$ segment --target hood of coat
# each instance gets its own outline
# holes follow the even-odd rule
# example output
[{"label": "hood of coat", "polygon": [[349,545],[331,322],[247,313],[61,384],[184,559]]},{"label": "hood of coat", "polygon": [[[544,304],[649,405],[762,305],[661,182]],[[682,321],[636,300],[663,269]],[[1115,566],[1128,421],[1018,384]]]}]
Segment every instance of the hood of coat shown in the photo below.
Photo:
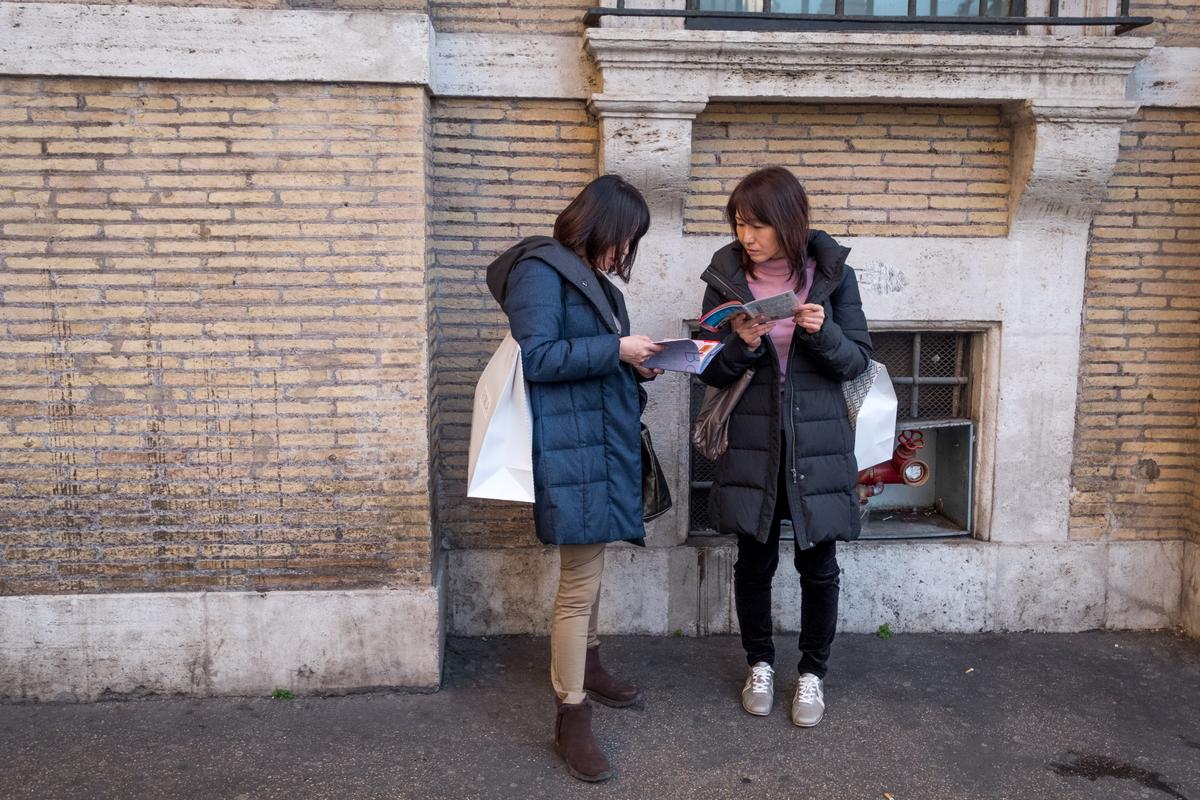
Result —
[{"label": "hood of coat", "polygon": [[[841,245],[824,231],[810,230],[808,250],[816,262],[816,268],[813,285],[810,290],[808,303],[822,303],[842,281],[850,248]],[[754,299],[742,266],[742,245],[736,241],[724,246],[714,254],[711,262],[702,275],[703,280],[716,288],[731,299],[749,302]]]},{"label": "hood of coat", "polygon": [[575,253],[552,237],[546,236],[532,236],[524,239],[504,252],[487,267],[486,280],[490,292],[500,305],[504,307],[509,277],[519,263],[528,258],[536,258],[551,266],[568,282],[590,300],[605,323],[617,334],[627,322],[627,312],[618,292],[619,322],[614,320],[610,304],[601,283],[602,278]]}]

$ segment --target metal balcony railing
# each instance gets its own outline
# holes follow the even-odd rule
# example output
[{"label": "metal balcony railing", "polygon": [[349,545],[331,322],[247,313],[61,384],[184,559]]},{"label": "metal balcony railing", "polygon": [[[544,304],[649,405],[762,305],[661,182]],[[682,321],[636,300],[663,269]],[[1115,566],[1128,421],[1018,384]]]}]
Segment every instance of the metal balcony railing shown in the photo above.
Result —
[{"label": "metal balcony railing", "polygon": [[1153,23],[1152,17],[1130,15],[1130,0],[1119,0],[1118,16],[1061,16],[1059,0],[1049,0],[1048,9],[1044,5],[1033,15],[1027,14],[1028,0],[687,0],[686,9],[627,8],[625,0],[616,0],[615,6],[591,8],[585,16],[585,25],[594,26],[605,16],[632,17],[683,18],[688,29],[785,31],[792,30],[948,31],[953,32],[1018,34],[1033,26],[1112,27],[1117,35]]}]

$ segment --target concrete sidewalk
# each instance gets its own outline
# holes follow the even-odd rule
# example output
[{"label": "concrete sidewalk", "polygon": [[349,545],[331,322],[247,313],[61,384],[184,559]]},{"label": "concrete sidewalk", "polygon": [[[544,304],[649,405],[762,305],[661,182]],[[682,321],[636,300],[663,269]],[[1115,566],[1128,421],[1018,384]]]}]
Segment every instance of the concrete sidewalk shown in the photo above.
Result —
[{"label": "concrete sidewalk", "polygon": [[335,698],[152,699],[82,705],[0,705],[0,796],[3,800],[225,798],[252,800],[326,798],[892,798],[899,800],[950,798],[1131,798],[1200,800],[1200,642],[1171,634],[1090,633],[1069,635],[955,635],[841,636],[837,642],[826,691],[829,711],[821,726],[805,731],[791,726],[786,711],[793,679],[794,637],[778,637],[778,705],[770,718],[752,718],[740,710],[737,699],[745,668],[736,638],[606,638],[605,661],[646,689],[644,709],[596,709],[598,735],[618,772],[606,785],[584,785],[567,776],[550,746],[553,702],[547,679],[548,640],[537,638],[452,639],[448,645],[444,689],[433,695],[378,693]]}]

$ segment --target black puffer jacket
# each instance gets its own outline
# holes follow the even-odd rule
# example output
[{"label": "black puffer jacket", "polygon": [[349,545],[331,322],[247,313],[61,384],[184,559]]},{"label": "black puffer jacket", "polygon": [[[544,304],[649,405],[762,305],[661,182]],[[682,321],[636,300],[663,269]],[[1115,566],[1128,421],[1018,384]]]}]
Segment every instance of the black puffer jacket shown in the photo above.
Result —
[{"label": "black puffer jacket", "polygon": [[[768,335],[753,352],[731,331],[725,337],[725,347],[700,377],[709,386],[726,387],[753,366],[757,373],[731,416],[728,451],[717,461],[709,512],[719,532],[753,536],[765,543],[776,503],[782,454],[797,545],[803,549],[826,540],[858,538],[861,523],[855,489],[858,471],[854,456],[854,438],[849,423],[841,384],[866,370],[872,347],[853,270],[844,264],[849,251],[822,231],[812,231],[808,251],[817,264],[808,302],[824,304],[826,318],[822,329],[812,335],[797,327],[789,352],[787,381],[779,382],[779,359]],[[701,278],[708,284],[703,303],[704,311],[731,300],[753,300],[741,262],[741,245],[734,243],[718,250]]]}]

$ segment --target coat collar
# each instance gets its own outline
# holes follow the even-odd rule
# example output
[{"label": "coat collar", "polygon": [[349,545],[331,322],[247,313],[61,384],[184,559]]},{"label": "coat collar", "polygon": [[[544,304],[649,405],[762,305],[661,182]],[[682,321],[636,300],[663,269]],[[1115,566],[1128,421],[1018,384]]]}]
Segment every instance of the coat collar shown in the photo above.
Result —
[{"label": "coat collar", "polygon": [[[606,282],[612,287],[612,295],[615,300],[618,328],[615,332],[623,336],[629,335],[630,331],[630,321],[627,308],[623,294],[613,281],[609,277],[596,274],[597,279],[601,281]],[[606,303],[604,308],[607,309],[612,307]],[[611,318],[611,313],[607,316]]]},{"label": "coat collar", "polygon": [[[807,302],[823,303],[841,282],[850,249],[840,245],[824,231],[814,230],[810,232],[808,251],[817,263],[816,271]],[[729,300],[738,300],[744,303],[754,300],[741,262],[742,248],[739,242],[733,242],[717,251],[702,277],[705,282],[713,286]]]},{"label": "coat collar", "polygon": [[617,301],[617,319],[614,320],[612,309],[601,283],[605,279],[588,266],[578,255],[551,237],[537,236],[527,238],[504,253],[487,268],[487,280],[489,288],[498,301],[503,305],[508,277],[513,269],[525,258],[537,258],[556,270],[563,279],[588,299],[606,326],[614,333],[623,335],[629,329],[629,320],[622,293],[618,290],[613,293]]},{"label": "coat collar", "polygon": [[560,245],[560,249],[567,255],[553,261],[546,261],[558,271],[562,277],[588,299],[607,327],[614,333],[621,334],[623,329],[627,328],[629,323],[622,293],[618,290],[613,293],[617,301],[617,318],[614,320],[613,307],[609,302],[601,281],[607,280],[590,267],[575,253]]}]

